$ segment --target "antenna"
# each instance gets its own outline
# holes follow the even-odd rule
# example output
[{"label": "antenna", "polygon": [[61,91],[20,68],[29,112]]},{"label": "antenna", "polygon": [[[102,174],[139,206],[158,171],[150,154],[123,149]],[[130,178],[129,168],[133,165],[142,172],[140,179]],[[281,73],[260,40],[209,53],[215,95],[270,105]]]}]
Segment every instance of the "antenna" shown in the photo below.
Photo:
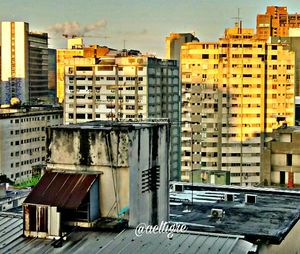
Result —
[{"label": "antenna", "polygon": [[238,8],[238,15],[235,17],[233,17],[231,18],[236,20],[235,25],[235,27],[238,27],[239,29],[238,31],[240,35],[242,32],[242,18],[240,16],[240,8]]},{"label": "antenna", "polygon": [[123,49],[126,49],[126,40],[124,38],[123,43]]}]

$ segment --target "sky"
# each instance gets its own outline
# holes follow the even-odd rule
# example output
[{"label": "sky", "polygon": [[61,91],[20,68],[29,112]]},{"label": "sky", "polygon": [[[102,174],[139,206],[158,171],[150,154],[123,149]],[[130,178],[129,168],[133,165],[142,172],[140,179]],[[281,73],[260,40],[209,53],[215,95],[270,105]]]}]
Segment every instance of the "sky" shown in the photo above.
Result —
[{"label": "sky", "polygon": [[104,45],[112,48],[121,49],[125,46],[128,49],[136,49],[146,53],[155,54],[159,57],[165,57],[165,38],[171,32],[193,32],[202,41],[214,41],[223,36],[225,28],[233,26],[239,8],[244,27],[255,28],[256,18],[257,13],[265,13],[267,5],[287,6],[289,13],[300,13],[300,0],[292,0],[275,1],[267,0],[169,0],[56,0],[0,0],[0,21],[24,21],[29,23],[30,31],[46,32],[50,35],[49,48],[65,48],[67,43],[62,33],[84,35],[85,45],[94,44]]}]

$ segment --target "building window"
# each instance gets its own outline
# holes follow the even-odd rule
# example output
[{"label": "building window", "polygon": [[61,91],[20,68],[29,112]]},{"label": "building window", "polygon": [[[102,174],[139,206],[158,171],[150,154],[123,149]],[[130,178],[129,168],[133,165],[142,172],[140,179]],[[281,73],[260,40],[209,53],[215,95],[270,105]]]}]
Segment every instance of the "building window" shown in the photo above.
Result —
[{"label": "building window", "polygon": [[76,118],[79,119],[85,119],[85,114],[76,114]]},{"label": "building window", "polygon": [[287,154],[287,166],[292,166],[292,154]]},{"label": "building window", "polygon": [[277,60],[277,55],[272,55],[271,58],[273,60]]},{"label": "building window", "polygon": [[209,54],[202,54],[202,59],[209,59]]}]

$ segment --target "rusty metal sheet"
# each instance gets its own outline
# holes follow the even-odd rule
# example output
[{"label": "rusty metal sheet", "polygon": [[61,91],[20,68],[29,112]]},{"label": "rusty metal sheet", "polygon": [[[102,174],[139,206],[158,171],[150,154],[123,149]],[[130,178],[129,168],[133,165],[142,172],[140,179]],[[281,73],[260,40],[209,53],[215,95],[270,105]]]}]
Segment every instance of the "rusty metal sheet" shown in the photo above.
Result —
[{"label": "rusty metal sheet", "polygon": [[31,192],[25,200],[24,203],[34,204],[38,204],[54,206],[61,208],[70,209],[77,209],[88,192],[98,175],[79,174],[75,174],[52,172],[46,172],[41,179],[35,188]]}]

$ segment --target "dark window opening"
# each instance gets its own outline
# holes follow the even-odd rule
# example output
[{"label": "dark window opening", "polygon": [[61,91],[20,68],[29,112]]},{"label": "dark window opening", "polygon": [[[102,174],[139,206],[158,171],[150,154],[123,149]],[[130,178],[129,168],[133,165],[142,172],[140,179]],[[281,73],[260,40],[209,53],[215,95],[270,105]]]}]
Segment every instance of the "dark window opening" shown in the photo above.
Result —
[{"label": "dark window opening", "polygon": [[292,154],[287,154],[287,166],[292,166]]}]

